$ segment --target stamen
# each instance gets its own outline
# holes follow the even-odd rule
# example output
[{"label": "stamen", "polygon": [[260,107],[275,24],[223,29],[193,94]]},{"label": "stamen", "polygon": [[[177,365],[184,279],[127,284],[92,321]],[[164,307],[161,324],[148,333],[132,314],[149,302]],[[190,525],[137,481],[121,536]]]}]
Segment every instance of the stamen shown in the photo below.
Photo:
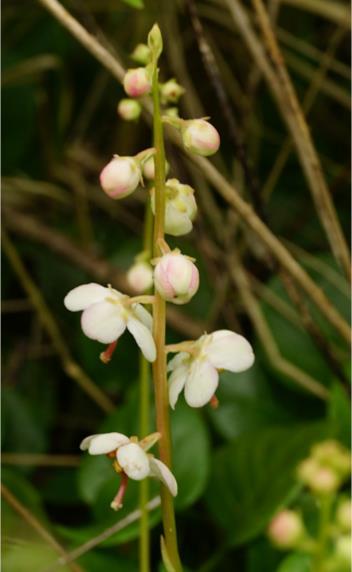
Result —
[{"label": "stamen", "polygon": [[127,487],[128,483],[128,476],[124,473],[122,473],[121,476],[120,486],[116,495],[110,505],[113,510],[117,511],[123,507],[122,501],[126,492]]},{"label": "stamen", "polygon": [[210,405],[213,409],[217,409],[219,405],[219,401],[215,394],[214,394],[210,400]]},{"label": "stamen", "polygon": [[115,350],[117,344],[117,340],[116,340],[109,345],[105,351],[100,353],[100,359],[104,364],[108,364],[110,361]]}]

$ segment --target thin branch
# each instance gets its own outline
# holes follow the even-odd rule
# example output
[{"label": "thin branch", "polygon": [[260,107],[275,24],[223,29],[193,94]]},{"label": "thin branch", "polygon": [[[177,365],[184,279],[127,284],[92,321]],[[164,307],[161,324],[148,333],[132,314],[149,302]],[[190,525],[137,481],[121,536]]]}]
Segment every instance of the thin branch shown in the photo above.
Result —
[{"label": "thin branch", "polygon": [[325,387],[305,372],[281,356],[277,345],[258,302],[252,292],[250,283],[242,266],[236,255],[232,255],[229,261],[229,269],[233,282],[237,286],[248,314],[266,353],[271,363],[274,368],[311,393],[324,400],[328,398],[329,393]]},{"label": "thin branch", "polygon": [[16,453],[11,453],[3,452],[1,456],[2,463],[6,465],[21,466],[31,466],[54,467],[75,467],[79,465],[80,461],[80,457],[76,455],[60,455],[38,454]]},{"label": "thin branch", "polygon": [[[73,264],[83,269],[97,280],[104,283],[111,283],[113,287],[121,291],[129,293],[133,293],[124,273],[115,266],[111,265],[106,261],[90,253],[85,252],[66,237],[60,233],[42,224],[37,218],[20,213],[12,209],[5,208],[4,212],[6,216],[6,224],[8,228],[21,235],[36,241],[69,260]],[[174,308],[170,307],[167,310],[167,317],[169,325],[177,331],[183,334],[194,337],[199,337],[204,330],[204,325],[194,320],[185,314]]]},{"label": "thin branch", "polygon": [[[326,318],[349,344],[350,338],[350,328],[330,302],[321,289],[316,285],[283,245],[258,217],[250,206],[242,199],[237,191],[207,159],[193,155],[188,158],[196,164],[217,191],[239,214],[244,222],[253,230],[269,249],[275,257],[291,274],[311,298]],[[43,6],[49,10],[96,58],[121,82],[123,75],[123,68],[119,65],[113,66],[114,57],[102,47],[96,39],[85,31],[83,27],[55,0],[39,0]],[[165,130],[171,140],[183,150],[180,139],[171,128]],[[145,109],[150,110],[149,102],[144,102]],[[269,72],[275,77],[275,75],[269,65]],[[266,59],[263,54],[265,67],[267,65]]]},{"label": "thin branch", "polygon": [[[16,498],[6,486],[2,482],[1,487],[1,494],[6,502],[36,531],[44,541],[56,551],[63,558],[69,557],[64,549],[51,534],[47,531],[36,517]],[[83,572],[82,568],[76,563],[72,562],[72,560],[68,560],[67,563],[72,571],[77,572]]]},{"label": "thin branch", "polygon": [[[110,527],[106,529],[101,533],[78,547],[69,553],[57,560],[58,561],[44,571],[47,572],[52,572],[58,568],[67,564],[75,560],[96,547],[103,542],[126,527],[139,519],[141,515],[141,511],[137,509]],[[151,511],[160,506],[160,496],[152,498],[147,505],[147,509]]]},{"label": "thin branch", "polygon": [[24,290],[33,304],[44,327],[52,340],[53,344],[61,359],[64,371],[70,377],[91,397],[102,410],[108,413],[114,410],[114,404],[105,394],[87,375],[78,364],[74,361],[66,344],[66,342],[59,329],[56,322],[40,292],[27,271],[16,249],[7,234],[4,228],[2,230],[2,244],[6,255]]}]

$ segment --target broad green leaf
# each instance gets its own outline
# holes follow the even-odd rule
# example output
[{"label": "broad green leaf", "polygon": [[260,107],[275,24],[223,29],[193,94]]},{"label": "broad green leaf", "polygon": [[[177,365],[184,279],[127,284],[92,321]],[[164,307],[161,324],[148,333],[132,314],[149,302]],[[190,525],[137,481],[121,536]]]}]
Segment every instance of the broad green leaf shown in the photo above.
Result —
[{"label": "broad green leaf", "polygon": [[[3,569],[7,572],[17,572],[21,571],[32,572],[36,572],[47,569],[58,559],[60,555],[50,547],[42,542],[29,540],[22,542],[10,542],[2,554],[2,563]],[[67,565],[66,565],[59,568],[64,572],[68,572],[72,569]]]},{"label": "broad green leaf", "polygon": [[305,554],[298,553],[294,553],[286,557],[281,563],[276,572],[311,572],[312,568],[311,567],[311,557]]},{"label": "broad green leaf", "polygon": [[127,4],[132,7],[138,9],[142,9],[144,8],[144,4],[142,0],[123,0],[124,3]]},{"label": "broad green leaf", "polygon": [[229,542],[234,545],[241,544],[258,535],[265,527],[275,511],[287,501],[297,487],[294,475],[295,468],[300,460],[307,454],[312,443],[326,437],[327,429],[320,424],[299,424],[288,429],[283,427],[263,429],[241,437],[218,451],[214,457],[212,475],[206,497],[211,513],[227,534]]},{"label": "broad green leaf", "polygon": [[342,441],[349,448],[351,444],[351,415],[350,402],[346,392],[344,390],[338,383],[335,383],[332,388],[331,393],[328,410],[328,416],[333,426],[333,428],[336,432],[336,437]]}]

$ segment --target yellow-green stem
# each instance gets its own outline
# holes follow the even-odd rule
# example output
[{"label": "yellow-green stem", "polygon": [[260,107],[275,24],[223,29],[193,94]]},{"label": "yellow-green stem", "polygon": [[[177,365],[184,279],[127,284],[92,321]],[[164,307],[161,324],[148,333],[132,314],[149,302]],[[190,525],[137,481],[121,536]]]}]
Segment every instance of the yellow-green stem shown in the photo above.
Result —
[{"label": "yellow-green stem", "polygon": [[[153,377],[154,383],[157,429],[161,436],[159,443],[159,449],[160,459],[171,469],[171,445],[169,411],[166,368],[165,335],[166,306],[164,301],[156,290],[153,311],[153,333],[157,351],[157,357],[153,365]],[[163,132],[160,110],[157,61],[154,65],[152,86],[153,100],[153,123],[154,145],[156,149],[155,162],[155,208],[154,231],[154,243],[153,256],[157,257],[161,255],[159,244],[164,238],[165,196],[164,192],[165,180],[165,158]],[[173,499],[167,488],[161,484],[161,494],[162,516],[166,550],[170,561],[176,572],[180,572],[182,568],[178,552]]]},{"label": "yellow-green stem", "polygon": [[323,572],[325,554],[329,531],[329,527],[331,515],[331,511],[333,504],[335,496],[333,495],[329,495],[321,499],[320,514],[319,532],[318,541],[318,547],[313,564],[312,568],[313,572]]},{"label": "yellow-green stem", "polygon": [[[149,498],[149,482],[147,478],[140,482],[139,495],[139,506],[141,511],[140,526],[139,551],[139,566],[140,572],[150,572],[150,544],[149,521],[149,512],[147,506]],[[139,401],[140,405],[139,414],[139,428],[140,438],[144,438],[149,434],[150,428],[150,396],[149,379],[150,371],[149,362],[140,353],[139,372],[140,383],[139,390]],[[145,214],[143,250],[149,252],[149,258],[151,255],[152,244],[153,238],[153,219],[150,205],[148,200],[146,207]]]}]

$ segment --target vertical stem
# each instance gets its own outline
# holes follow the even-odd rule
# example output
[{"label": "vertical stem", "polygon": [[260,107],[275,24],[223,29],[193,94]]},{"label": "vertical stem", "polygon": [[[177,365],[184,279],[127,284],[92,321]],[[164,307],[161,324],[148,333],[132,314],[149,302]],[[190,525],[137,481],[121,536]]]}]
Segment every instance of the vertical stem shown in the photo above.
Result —
[{"label": "vertical stem", "polygon": [[[141,511],[140,526],[139,553],[139,566],[140,572],[150,572],[150,544],[149,521],[149,512],[147,506],[149,498],[149,479],[144,479],[140,482],[139,489],[139,506]],[[139,427],[140,437],[142,438],[149,434],[150,420],[150,413],[149,370],[149,363],[140,352],[139,373],[140,380],[139,391],[140,408],[139,413]],[[153,236],[153,221],[151,208],[148,200],[147,203],[145,213],[144,233],[143,250],[151,252]]]},{"label": "vertical stem", "polygon": [[334,495],[330,495],[325,498],[321,498],[320,517],[319,529],[318,544],[318,548],[313,565],[313,572],[323,572],[323,567],[326,547],[326,543],[328,538],[331,513],[332,508],[334,499]]},{"label": "vertical stem", "polygon": [[[166,369],[165,336],[165,322],[166,304],[157,291],[155,291],[155,302],[153,306],[153,333],[157,351],[157,357],[153,365],[153,373],[155,396],[157,430],[161,433],[159,444],[160,459],[171,468],[171,444],[168,395]],[[160,256],[159,240],[164,238],[165,197],[164,193],[165,179],[165,158],[163,132],[160,110],[157,61],[154,61],[153,78],[152,86],[154,111],[153,116],[154,148],[156,148],[155,163],[155,208],[154,231],[154,257]],[[161,484],[161,495],[162,515],[166,549],[170,560],[176,572],[181,572],[182,568],[178,552],[173,499],[167,488]]]}]

